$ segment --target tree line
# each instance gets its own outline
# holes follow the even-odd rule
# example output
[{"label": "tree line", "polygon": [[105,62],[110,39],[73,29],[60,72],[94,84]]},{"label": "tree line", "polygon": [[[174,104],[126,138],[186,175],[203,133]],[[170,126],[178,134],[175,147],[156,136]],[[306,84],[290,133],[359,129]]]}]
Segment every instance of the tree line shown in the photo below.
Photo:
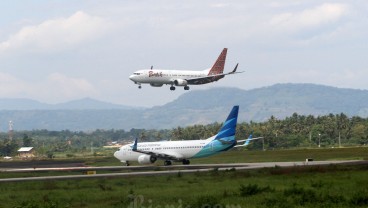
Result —
[{"label": "tree line", "polygon": [[[272,115],[267,121],[261,122],[248,122],[238,123],[237,128],[236,137],[238,140],[245,139],[251,134],[255,137],[264,137],[264,140],[253,141],[248,148],[253,149],[307,148],[310,147],[331,147],[365,145],[368,143],[368,119],[357,116],[349,117],[343,113],[318,116],[308,115],[308,116],[295,113],[284,119],[278,119]],[[132,129],[128,131],[115,129],[105,130],[98,129],[90,132],[78,132],[66,130],[60,131],[39,130],[25,131],[14,131],[11,136],[6,132],[0,133],[0,154],[3,156],[11,156],[16,155],[18,148],[22,146],[31,146],[35,148],[39,154],[45,155],[49,155],[55,152],[76,151],[86,151],[91,147],[101,147],[112,141],[120,142],[126,142],[133,141],[135,137],[142,141],[183,140],[205,139],[217,133],[221,127],[222,123],[215,123],[207,125],[196,125],[185,127],[177,127],[172,129],[158,130]]]}]

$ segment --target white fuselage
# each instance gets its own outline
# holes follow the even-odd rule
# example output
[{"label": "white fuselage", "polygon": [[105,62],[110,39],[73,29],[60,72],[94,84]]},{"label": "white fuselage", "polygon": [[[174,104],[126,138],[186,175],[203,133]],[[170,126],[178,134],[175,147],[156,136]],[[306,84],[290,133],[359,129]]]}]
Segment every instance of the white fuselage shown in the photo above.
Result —
[{"label": "white fuselage", "polygon": [[119,150],[114,153],[115,157],[128,165],[132,161],[137,161],[141,164],[148,164],[153,163],[158,159],[165,160],[165,165],[170,165],[172,160],[173,161],[183,162],[184,165],[190,163],[188,159],[193,158],[207,157],[230,149],[237,145],[237,141],[235,140],[236,128],[239,106],[234,106],[217,134],[205,140],[195,140],[173,141],[149,142],[138,142],[138,138],[136,138],[134,143],[122,146]]},{"label": "white fuselage", "polygon": [[[176,141],[149,142],[138,143],[137,149],[140,151],[152,152],[158,154],[163,154],[175,156],[178,159],[186,159],[204,157],[214,154],[218,152],[218,148],[213,145],[208,145],[214,137],[209,138],[211,139],[203,140]],[[139,156],[144,155],[144,153],[136,152],[131,149],[133,144],[129,144],[123,146],[117,151],[113,155],[122,162],[133,161],[137,161]]]},{"label": "white fuselage", "polygon": [[176,80],[183,80],[196,78],[203,77],[207,76],[209,70],[199,71],[190,71],[174,70],[152,69],[148,69],[144,70],[140,70],[133,73],[129,78],[130,79],[137,84],[142,83],[147,83],[152,85],[153,86],[161,86],[164,84],[174,84],[175,79]]}]

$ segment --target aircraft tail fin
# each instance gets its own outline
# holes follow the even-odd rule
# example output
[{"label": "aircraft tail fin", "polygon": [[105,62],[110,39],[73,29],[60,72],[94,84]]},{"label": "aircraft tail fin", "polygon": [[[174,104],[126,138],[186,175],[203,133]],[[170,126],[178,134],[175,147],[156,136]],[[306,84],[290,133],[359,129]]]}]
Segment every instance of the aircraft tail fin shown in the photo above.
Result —
[{"label": "aircraft tail fin", "polygon": [[250,134],[248,138],[248,139],[245,140],[244,146],[248,145],[252,139],[252,134]]},{"label": "aircraft tail fin", "polygon": [[211,75],[222,74],[224,70],[224,68],[227,52],[227,48],[224,48],[216,61],[212,67],[209,71],[208,75],[210,76]]},{"label": "aircraft tail fin", "polygon": [[216,134],[215,140],[227,141],[228,142],[233,142],[235,141],[235,137],[237,121],[238,116],[239,106],[234,106],[231,111],[226,120],[223,124],[220,130],[217,135]]},{"label": "aircraft tail fin", "polygon": [[132,144],[132,149],[133,151],[137,151],[138,138],[136,138],[133,145]]}]

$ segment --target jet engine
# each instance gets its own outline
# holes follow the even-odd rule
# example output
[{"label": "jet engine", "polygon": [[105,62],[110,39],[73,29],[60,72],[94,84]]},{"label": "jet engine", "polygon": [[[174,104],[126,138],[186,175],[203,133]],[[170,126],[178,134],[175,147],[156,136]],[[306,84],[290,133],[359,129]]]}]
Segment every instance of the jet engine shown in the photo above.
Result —
[{"label": "jet engine", "polygon": [[157,158],[150,155],[142,155],[138,157],[138,163],[141,164],[149,164],[154,163],[157,159]]},{"label": "jet engine", "polygon": [[177,86],[186,86],[187,84],[187,80],[179,79],[178,79],[174,81],[174,84]]},{"label": "jet engine", "polygon": [[153,87],[162,87],[163,85],[164,84],[151,83],[149,84]]}]

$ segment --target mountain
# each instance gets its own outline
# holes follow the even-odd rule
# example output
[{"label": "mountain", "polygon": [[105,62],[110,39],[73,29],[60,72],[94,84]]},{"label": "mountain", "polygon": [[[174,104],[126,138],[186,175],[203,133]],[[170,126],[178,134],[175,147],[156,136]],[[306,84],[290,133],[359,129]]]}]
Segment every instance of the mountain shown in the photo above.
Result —
[{"label": "mountain", "polygon": [[52,107],[55,109],[60,109],[67,110],[65,109],[74,110],[94,110],[113,109],[124,109],[126,110],[135,109],[136,107],[114,104],[100,101],[89,98],[83,98],[83,99],[71,101],[64,103],[57,104]]},{"label": "mountain", "polygon": [[[249,90],[245,90],[234,88],[216,88],[207,90],[189,91],[173,101],[164,105],[146,109],[129,107],[106,103],[89,99],[85,99],[54,105],[43,104],[36,101],[28,101],[36,107],[21,110],[22,104],[13,105],[13,110],[0,110],[0,129],[6,132],[7,122],[11,119],[14,123],[14,129],[24,130],[37,129],[60,130],[67,129],[77,131],[82,131],[100,129],[124,129],[128,130],[132,128],[160,129],[199,124],[207,124],[215,122],[223,122],[233,105],[240,105],[239,121],[265,121],[272,115],[280,119],[291,116],[294,112],[305,115],[320,115],[345,113],[350,116],[368,117],[368,90],[345,89],[313,84],[276,84],[276,85]],[[0,100],[0,108],[3,109],[4,104],[3,100]],[[26,101],[20,99],[21,103]]]},{"label": "mountain", "polygon": [[0,101],[0,109],[3,110],[21,110],[40,109],[49,109],[49,104],[42,103],[34,100],[28,99],[17,98],[13,99],[9,98],[1,98]]},{"label": "mountain", "polygon": [[345,89],[320,85],[310,84],[276,84],[276,85],[249,90],[243,90],[235,88],[230,88],[212,89],[200,91],[194,91],[184,94],[176,100],[163,106],[163,108],[180,110],[181,109],[194,109],[209,110],[213,109],[224,110],[235,104],[239,104],[243,115],[240,118],[247,121],[264,121],[273,115],[279,118],[283,118],[290,115],[295,112],[299,114],[325,115],[331,113],[336,114],[342,112],[351,116],[356,115],[364,117],[368,116],[368,90]]},{"label": "mountain", "polygon": [[86,110],[117,109],[135,109],[135,107],[120,105],[96,100],[89,98],[85,98],[57,104],[48,104],[37,101],[30,99],[21,99],[17,98],[13,99],[7,98],[0,98],[0,110]]}]

